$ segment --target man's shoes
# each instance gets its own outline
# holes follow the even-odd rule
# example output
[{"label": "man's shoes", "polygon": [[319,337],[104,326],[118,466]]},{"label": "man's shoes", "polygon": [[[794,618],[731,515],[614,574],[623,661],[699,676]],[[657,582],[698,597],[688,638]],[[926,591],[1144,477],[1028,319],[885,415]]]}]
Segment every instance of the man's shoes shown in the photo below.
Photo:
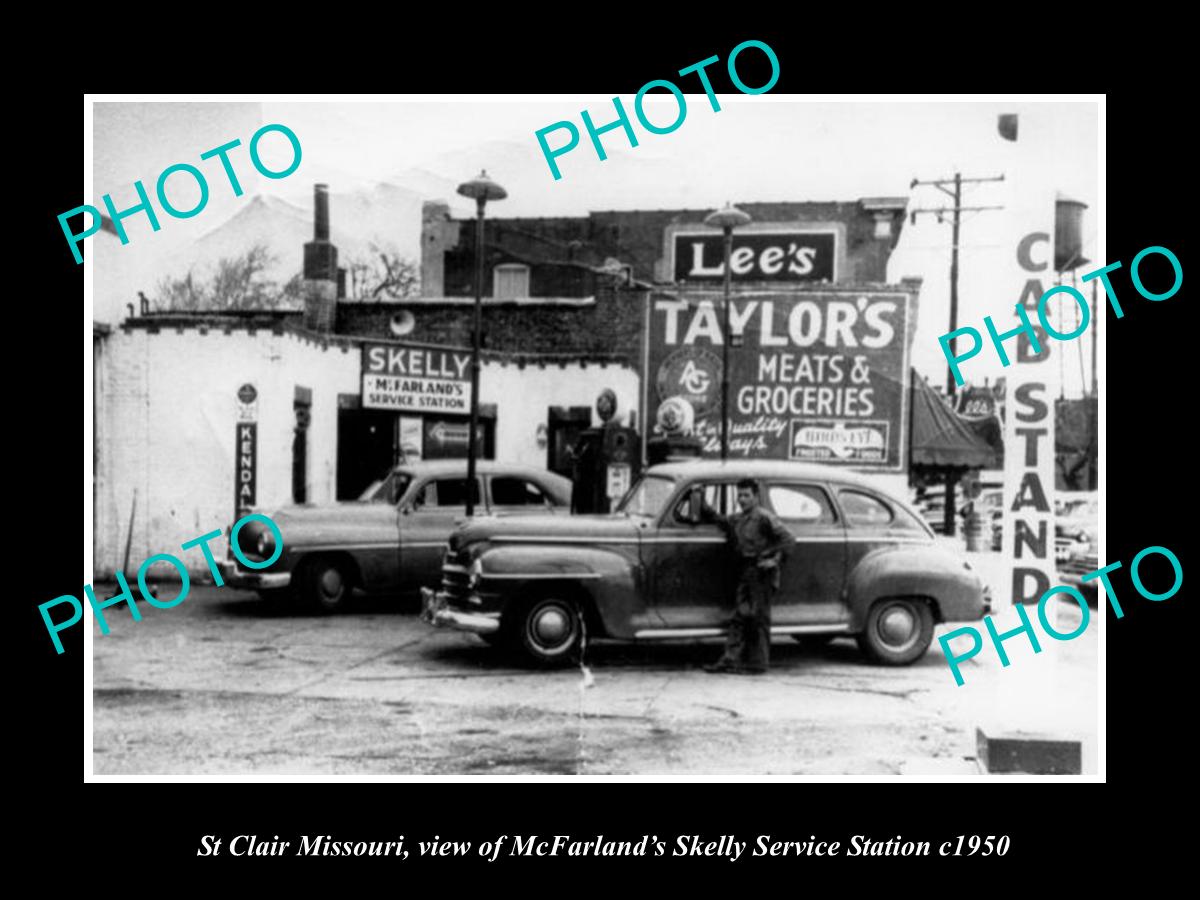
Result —
[{"label": "man's shoes", "polygon": [[741,667],[736,670],[737,674],[752,675],[763,675],[767,674],[768,670],[766,667]]},{"label": "man's shoes", "polygon": [[739,668],[724,660],[717,660],[719,661],[703,666],[704,671],[710,673],[736,673]]}]

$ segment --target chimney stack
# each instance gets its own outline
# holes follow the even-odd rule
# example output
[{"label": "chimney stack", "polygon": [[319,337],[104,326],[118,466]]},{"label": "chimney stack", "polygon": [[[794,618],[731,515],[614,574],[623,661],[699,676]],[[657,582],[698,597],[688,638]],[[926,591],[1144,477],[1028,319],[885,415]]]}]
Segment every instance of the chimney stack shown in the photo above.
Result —
[{"label": "chimney stack", "polygon": [[304,262],[303,273],[305,300],[304,323],[307,328],[317,331],[329,332],[333,330],[338,292],[339,273],[336,247],[329,241],[330,229],[328,195],[328,185],[317,183],[314,187],[314,240],[304,245]]},{"label": "chimney stack", "polygon": [[328,188],[327,184],[316,184],[314,200],[315,211],[314,230],[314,241],[319,242],[328,242],[330,234],[329,227]]}]

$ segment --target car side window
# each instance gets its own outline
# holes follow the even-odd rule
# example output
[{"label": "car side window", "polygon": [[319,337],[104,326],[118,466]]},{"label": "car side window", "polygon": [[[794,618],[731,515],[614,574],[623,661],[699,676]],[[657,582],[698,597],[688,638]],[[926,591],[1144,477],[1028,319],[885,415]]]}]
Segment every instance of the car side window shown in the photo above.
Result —
[{"label": "car side window", "polygon": [[772,484],[767,487],[767,496],[771,509],[783,520],[792,523],[817,525],[833,523],[836,519],[828,496],[824,490],[816,485],[782,484]]},{"label": "car side window", "polygon": [[879,528],[889,526],[893,521],[894,516],[890,507],[874,496],[856,490],[842,489],[838,495],[847,523],[853,527]]},{"label": "car side window", "polygon": [[[424,485],[423,489],[414,497],[414,506],[419,507],[441,508],[465,506],[467,497],[467,478],[445,478],[432,480]],[[478,487],[476,483],[475,499],[478,503]]]},{"label": "car side window", "polygon": [[523,505],[544,506],[548,504],[548,499],[539,486],[523,478],[515,477],[492,477],[491,483],[492,504],[500,506],[512,506]]},{"label": "car side window", "polygon": [[692,485],[682,493],[673,511],[672,518],[676,524],[690,524],[687,520],[689,497],[694,490],[702,489],[705,504],[719,514],[728,515],[737,509],[736,496],[736,485],[729,483],[697,483]]},{"label": "car side window", "polygon": [[891,524],[892,529],[903,531],[918,533],[922,535],[927,535],[926,526],[910,513],[906,510],[899,506],[894,506],[895,519]]}]

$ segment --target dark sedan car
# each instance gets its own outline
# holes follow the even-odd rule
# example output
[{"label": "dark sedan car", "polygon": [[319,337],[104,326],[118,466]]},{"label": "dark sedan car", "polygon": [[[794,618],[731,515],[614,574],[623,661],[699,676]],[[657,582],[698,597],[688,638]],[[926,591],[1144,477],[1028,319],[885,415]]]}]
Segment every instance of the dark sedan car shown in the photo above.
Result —
[{"label": "dark sedan car", "polygon": [[[441,576],[442,555],[450,533],[466,513],[466,460],[435,460],[401,465],[367,489],[359,500],[325,505],[287,506],[269,515],[283,534],[283,555],[268,570],[248,570],[231,558],[219,564],[226,584],[255,590],[266,597],[304,600],[320,611],[331,612],[343,606],[354,587],[369,592],[413,593],[423,585],[436,585]],[[570,507],[571,481],[556,474],[528,467],[479,460],[477,466],[476,513],[509,516],[532,513],[566,513]],[[264,560],[274,553],[273,537],[265,525],[254,520],[241,528],[238,539],[242,551],[250,560]]]},{"label": "dark sedan car", "polygon": [[990,609],[986,586],[964,557],[938,543],[930,529],[909,506],[879,490],[869,479],[831,467],[788,462],[746,461],[699,461],[653,466],[629,492],[614,515],[482,520],[466,524],[450,537],[440,592],[424,588],[424,618],[432,624],[477,633],[491,643],[507,643],[538,664],[561,664],[573,661],[586,636],[638,641],[705,638],[722,634],[729,616],[735,570],[724,532],[700,516],[703,503],[721,511],[734,510],[737,483],[746,478],[757,482],[763,502],[796,537],[783,568],[780,593],[772,605],[772,633],[813,640],[853,634],[870,659],[892,665],[910,664],[927,652],[936,622],[976,621]]}]

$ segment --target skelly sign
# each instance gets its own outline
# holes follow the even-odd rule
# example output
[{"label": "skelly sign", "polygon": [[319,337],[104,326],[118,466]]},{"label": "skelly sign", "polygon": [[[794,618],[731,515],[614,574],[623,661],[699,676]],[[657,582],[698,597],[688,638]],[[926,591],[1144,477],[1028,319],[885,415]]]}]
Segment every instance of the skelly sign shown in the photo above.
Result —
[{"label": "skelly sign", "polygon": [[470,352],[404,345],[365,343],[362,350],[362,408],[432,413],[469,413],[471,400]]},{"label": "skelly sign", "polygon": [[[851,465],[886,471],[902,471],[908,426],[908,363],[912,297],[904,292],[830,292],[742,293],[732,299],[730,310],[730,456],[787,459]],[[723,298],[712,292],[696,292],[681,297],[660,295],[652,298],[645,354],[648,421],[656,421],[659,406],[687,403],[695,413],[694,430],[707,457],[720,454],[720,420]]]},{"label": "skelly sign", "polygon": [[[834,282],[837,278],[836,263],[837,235],[834,230],[801,230],[782,228],[775,230],[759,230],[734,233],[730,261],[731,280],[735,281]],[[724,277],[724,238],[722,232],[707,230],[703,231],[677,231],[670,237],[674,279],[678,282],[693,281],[722,281]]]}]

